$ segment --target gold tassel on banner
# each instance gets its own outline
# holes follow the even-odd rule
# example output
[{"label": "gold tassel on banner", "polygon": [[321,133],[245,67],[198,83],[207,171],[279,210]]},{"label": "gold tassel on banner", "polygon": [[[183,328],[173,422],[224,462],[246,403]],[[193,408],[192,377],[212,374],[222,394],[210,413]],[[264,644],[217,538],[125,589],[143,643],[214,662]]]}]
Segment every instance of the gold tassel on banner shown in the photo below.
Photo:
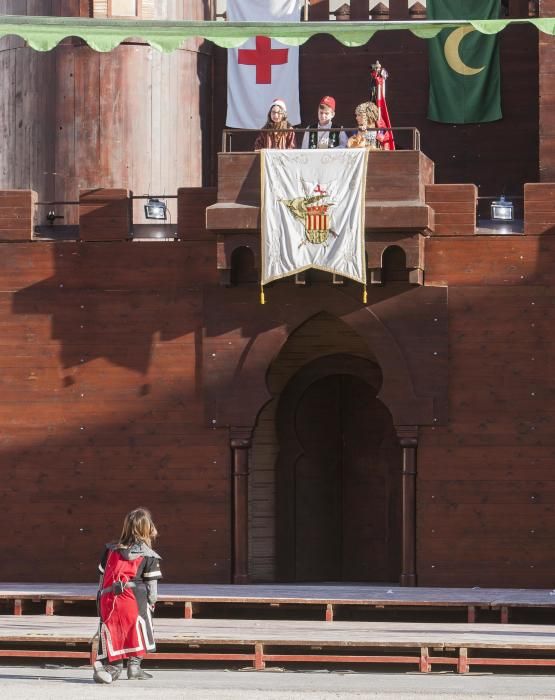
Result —
[{"label": "gold tassel on banner", "polygon": [[265,298],[264,289],[262,285],[261,284],[260,291],[260,304],[263,305],[266,303]]},{"label": "gold tassel on banner", "polygon": [[366,284],[365,286],[364,284],[363,293],[363,304],[366,305],[368,301],[367,288]]}]

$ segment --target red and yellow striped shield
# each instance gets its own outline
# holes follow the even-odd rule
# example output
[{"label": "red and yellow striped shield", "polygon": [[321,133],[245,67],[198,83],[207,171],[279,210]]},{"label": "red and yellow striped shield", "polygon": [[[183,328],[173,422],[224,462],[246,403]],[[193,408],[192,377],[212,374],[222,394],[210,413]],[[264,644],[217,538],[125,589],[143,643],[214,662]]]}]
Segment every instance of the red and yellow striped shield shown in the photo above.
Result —
[{"label": "red and yellow striped shield", "polygon": [[328,239],[330,224],[330,217],[325,206],[321,206],[317,207],[310,207],[307,212],[305,218],[305,228],[307,240],[312,243],[324,243]]}]

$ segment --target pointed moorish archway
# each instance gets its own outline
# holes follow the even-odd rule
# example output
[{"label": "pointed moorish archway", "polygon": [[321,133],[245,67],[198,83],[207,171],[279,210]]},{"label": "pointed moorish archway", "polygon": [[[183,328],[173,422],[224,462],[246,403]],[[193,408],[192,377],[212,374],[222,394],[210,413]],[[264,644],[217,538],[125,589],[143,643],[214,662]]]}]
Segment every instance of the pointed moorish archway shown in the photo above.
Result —
[{"label": "pointed moorish archway", "polygon": [[[275,493],[268,490],[269,468],[259,480],[260,452],[257,435],[263,423],[268,429],[275,422],[276,398],[296,371],[313,360],[329,354],[350,354],[370,360],[379,366],[384,379],[377,398],[390,413],[402,452],[401,496],[402,510],[402,561],[400,581],[403,585],[416,585],[416,455],[419,426],[444,425],[447,420],[448,350],[446,289],[441,287],[421,287],[391,294],[387,289],[375,291],[372,305],[362,306],[348,295],[332,294],[320,288],[304,290],[303,305],[292,305],[288,288],[275,287],[273,301],[278,309],[287,309],[287,318],[269,317],[267,307],[255,308],[244,304],[243,341],[235,345],[230,343],[224,372],[210,374],[205,385],[208,422],[228,428],[232,460],[232,479],[233,581],[239,583],[276,580],[275,543],[269,530],[275,519],[275,511],[270,513]],[[329,334],[323,331],[313,337],[319,352],[291,360],[287,377],[279,388],[272,385],[270,369],[302,329],[324,316],[333,319],[352,337],[358,338],[359,350],[344,344],[329,346]],[[203,341],[205,363],[213,363],[221,348],[220,333],[225,331],[219,297],[207,299],[207,308],[211,309],[209,333]],[[255,504],[252,497],[254,487],[266,492]],[[261,523],[266,523],[267,531],[260,536]],[[264,572],[258,565],[264,558]],[[275,466],[276,448],[271,468]],[[258,557],[256,567],[252,563]]]},{"label": "pointed moorish archway", "polygon": [[382,379],[378,365],[364,358],[343,354],[322,357],[306,365],[290,380],[279,401],[277,423],[280,451],[276,466],[277,579],[285,581],[327,581],[399,583],[401,575],[402,519],[401,492],[402,453],[390,413],[380,400],[376,398]]}]

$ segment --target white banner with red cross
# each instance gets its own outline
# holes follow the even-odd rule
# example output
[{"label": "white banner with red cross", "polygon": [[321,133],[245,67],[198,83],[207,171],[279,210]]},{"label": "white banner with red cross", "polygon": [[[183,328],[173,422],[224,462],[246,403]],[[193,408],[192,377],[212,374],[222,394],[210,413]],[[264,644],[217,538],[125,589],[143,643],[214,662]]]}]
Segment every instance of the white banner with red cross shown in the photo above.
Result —
[{"label": "white banner with red cross", "polygon": [[365,245],[365,192],[368,149],[298,150],[263,149],[260,153],[261,161],[261,244],[262,260],[261,285],[312,268],[328,271],[366,284]]},{"label": "white banner with red cross", "polygon": [[[240,48],[228,50],[228,64],[227,68],[228,80],[226,126],[234,128],[261,129],[266,122],[271,103],[277,98],[284,100],[287,106],[288,120],[294,125],[301,123],[299,96],[299,47],[288,46],[268,37],[258,36],[248,40]],[[237,22],[295,22],[300,20],[300,8],[303,3],[299,0],[227,0],[227,20]]]}]

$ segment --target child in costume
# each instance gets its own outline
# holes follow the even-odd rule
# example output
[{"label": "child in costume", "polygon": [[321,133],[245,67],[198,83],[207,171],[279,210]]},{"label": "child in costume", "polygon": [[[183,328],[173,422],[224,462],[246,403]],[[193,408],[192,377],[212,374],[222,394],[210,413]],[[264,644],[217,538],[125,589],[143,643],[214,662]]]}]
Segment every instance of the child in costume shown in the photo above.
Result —
[{"label": "child in costume", "polygon": [[127,658],[127,677],[131,680],[145,680],[153,677],[141,669],[141,660],[147,653],[155,650],[152,615],[157,598],[157,582],[162,576],[160,568],[160,556],[150,547],[158,534],[149,511],[143,508],[137,508],[126,515],[119,540],[106,546],[98,568],[101,575],[97,598],[100,620],[98,661],[94,665],[94,680],[98,683],[111,683],[119,678],[123,670],[123,660]]},{"label": "child in costume", "polygon": [[349,148],[366,148],[372,150],[382,149],[380,138],[377,130],[379,117],[378,107],[372,102],[365,102],[357,106],[355,110],[355,116],[358,127],[358,131],[350,137],[347,144]]},{"label": "child in costume", "polygon": [[269,111],[266,124],[262,127],[263,131],[262,130],[255,140],[254,149],[259,150],[263,148],[284,149],[291,149],[296,148],[296,137],[291,124],[287,121],[287,108],[285,102],[280,99],[275,99],[272,103]]},{"label": "child in costume", "polygon": [[332,96],[324,96],[320,101],[318,108],[318,124],[309,125],[303,137],[302,146],[303,149],[328,148],[345,148],[347,145],[347,135],[342,131],[329,131],[334,128],[333,119],[335,115],[336,101]]}]

